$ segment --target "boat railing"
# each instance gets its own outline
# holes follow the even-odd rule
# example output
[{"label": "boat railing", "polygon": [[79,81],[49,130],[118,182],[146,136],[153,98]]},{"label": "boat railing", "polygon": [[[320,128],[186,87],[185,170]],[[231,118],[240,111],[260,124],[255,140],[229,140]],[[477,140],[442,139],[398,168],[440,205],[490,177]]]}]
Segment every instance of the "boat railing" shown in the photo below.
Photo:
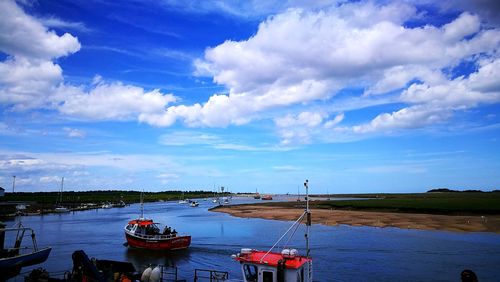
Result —
[{"label": "boat railing", "polygon": [[137,234],[136,232],[135,236],[145,239],[161,240],[166,239],[170,239],[180,237],[182,237],[182,235],[164,234],[156,234],[152,235],[142,234]]},{"label": "boat railing", "polygon": [[229,279],[229,273],[226,271],[222,271],[203,269],[195,269],[195,271],[194,282],[201,281],[208,281],[213,282],[224,281],[228,281]]}]

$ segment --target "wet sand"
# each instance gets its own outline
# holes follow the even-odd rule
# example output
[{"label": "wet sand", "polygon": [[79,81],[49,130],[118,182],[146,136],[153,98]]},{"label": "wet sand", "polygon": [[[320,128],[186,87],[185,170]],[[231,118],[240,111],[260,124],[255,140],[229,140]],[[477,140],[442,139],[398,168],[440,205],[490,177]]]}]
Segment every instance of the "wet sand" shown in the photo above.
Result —
[{"label": "wet sand", "polygon": [[[332,226],[341,224],[355,226],[392,227],[407,229],[432,230],[441,230],[459,232],[491,232],[500,233],[500,215],[482,216],[465,216],[401,213],[362,211],[342,210],[312,209],[312,220],[313,224],[322,224]],[[248,218],[260,218],[278,220],[295,220],[302,214],[303,209],[277,207],[253,205],[239,205],[235,206],[226,206],[214,209],[211,211],[227,213],[237,217]]]}]

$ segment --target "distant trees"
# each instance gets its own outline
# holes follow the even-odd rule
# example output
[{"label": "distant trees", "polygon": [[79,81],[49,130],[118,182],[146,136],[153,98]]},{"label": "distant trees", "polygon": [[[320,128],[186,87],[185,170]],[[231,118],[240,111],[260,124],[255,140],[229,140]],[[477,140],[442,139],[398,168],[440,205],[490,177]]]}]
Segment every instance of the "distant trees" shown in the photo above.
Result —
[{"label": "distant trees", "polygon": [[[481,193],[485,191],[479,190],[472,190],[472,189],[460,191],[461,190],[453,190],[446,188],[435,188],[437,189],[432,189],[427,191],[427,193],[440,192],[456,192],[473,193]],[[499,190],[495,190],[491,192],[495,192]]]}]

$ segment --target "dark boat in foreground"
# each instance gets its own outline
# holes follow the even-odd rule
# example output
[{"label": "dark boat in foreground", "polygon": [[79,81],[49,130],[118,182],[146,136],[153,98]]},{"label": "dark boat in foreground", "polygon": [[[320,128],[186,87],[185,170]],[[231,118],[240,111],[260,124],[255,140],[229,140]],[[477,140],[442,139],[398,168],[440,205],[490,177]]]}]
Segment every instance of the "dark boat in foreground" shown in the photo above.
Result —
[{"label": "dark boat in foreground", "polygon": [[[51,247],[42,248],[38,248],[34,231],[30,228],[23,227],[20,223],[18,227],[6,228],[4,224],[0,222],[0,280],[4,280],[18,275],[23,267],[34,265],[46,261],[51,251]],[[5,239],[7,231],[8,232],[16,233],[14,244],[13,248],[5,248]],[[31,238],[33,242],[32,248],[24,247],[20,246],[27,231],[31,231]]]}]

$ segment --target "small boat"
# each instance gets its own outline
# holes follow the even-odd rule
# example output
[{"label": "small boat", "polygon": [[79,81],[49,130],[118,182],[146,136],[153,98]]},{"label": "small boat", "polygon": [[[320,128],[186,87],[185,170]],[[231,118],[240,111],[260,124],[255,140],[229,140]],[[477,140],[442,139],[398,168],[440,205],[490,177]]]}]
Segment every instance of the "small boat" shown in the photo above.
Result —
[{"label": "small boat", "polygon": [[119,202],[112,204],[112,207],[116,207],[121,208],[126,206],[126,203],[122,200],[119,201]]},{"label": "small boat", "polygon": [[191,242],[191,236],[187,235],[178,235],[177,231],[166,225],[161,233],[160,228],[158,223],[156,223],[151,219],[144,218],[143,197],[141,193],[141,214],[139,218],[129,221],[124,230],[128,246],[138,248],[153,250],[175,250],[188,248]]},{"label": "small boat", "polygon": [[187,204],[190,202],[187,200],[179,200],[179,202],[177,203],[182,204]]},{"label": "small boat", "polygon": [[[38,264],[46,261],[51,251],[51,247],[38,248],[34,231],[30,228],[23,227],[21,223],[17,226],[19,227],[7,228],[0,222],[0,281],[2,281],[15,276],[19,274],[22,267]],[[15,241],[13,248],[4,248],[5,238],[6,232],[11,232],[16,233]],[[31,236],[33,243],[33,247],[31,248],[21,247],[22,241],[26,231],[31,231]]]},{"label": "small boat", "polygon": [[101,207],[101,208],[106,209],[111,209],[113,207],[112,204],[108,203],[104,203]]},{"label": "small boat", "polygon": [[223,197],[223,204],[229,204],[230,202],[228,197]]},{"label": "small boat", "polygon": [[64,177],[62,177],[61,181],[61,185],[58,202],[55,208],[54,207],[54,212],[59,213],[65,213],[70,212],[70,210],[62,205],[62,195],[64,183]]},{"label": "small boat", "polygon": [[219,200],[215,198],[211,201],[214,203],[218,203],[219,201]]},{"label": "small boat", "polygon": [[198,207],[199,205],[200,204],[196,201],[192,201],[190,204],[191,207]]},{"label": "small boat", "polygon": [[[243,274],[243,278],[245,282],[262,281],[305,282],[313,282],[313,270],[312,259],[309,255],[310,250],[309,245],[309,228],[311,224],[311,214],[307,202],[305,211],[283,235],[267,252],[246,248],[241,249],[240,253],[231,256],[241,264],[241,270]],[[286,248],[279,252],[272,252],[273,248],[290,232],[295,232],[302,219],[306,219],[306,256],[299,255],[297,250]],[[308,181],[306,180],[304,184],[306,191],[306,195],[308,195]]]},{"label": "small boat", "polygon": [[273,200],[273,197],[270,195],[265,195],[261,197],[261,200]]},{"label": "small boat", "polygon": [[261,197],[257,189],[256,188],[256,192],[253,198],[256,199],[260,199]]},{"label": "small boat", "polygon": [[56,208],[55,206],[54,212],[57,213],[66,213],[71,211],[67,208],[62,206],[57,206]]}]

